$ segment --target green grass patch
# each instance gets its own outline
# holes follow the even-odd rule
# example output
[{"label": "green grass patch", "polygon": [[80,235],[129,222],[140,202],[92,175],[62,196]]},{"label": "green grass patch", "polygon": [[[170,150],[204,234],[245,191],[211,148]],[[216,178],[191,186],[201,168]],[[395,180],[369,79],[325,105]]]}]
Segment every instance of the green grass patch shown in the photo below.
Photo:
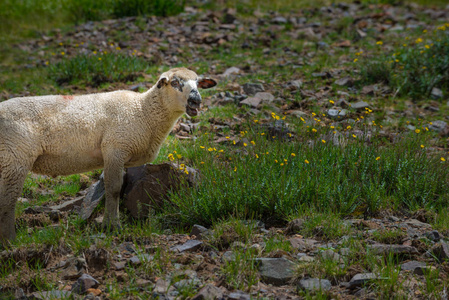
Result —
[{"label": "green grass patch", "polygon": [[[445,24],[438,27],[432,32],[423,31],[418,37],[408,37],[403,41],[401,45],[396,45],[394,50],[385,54],[380,54],[379,58],[368,57],[360,60],[361,64],[361,84],[385,83],[395,89],[395,93],[399,96],[410,96],[415,99],[419,99],[429,97],[434,86],[447,92],[449,85],[449,50],[449,28]],[[380,47],[379,51],[383,51],[383,46],[382,42],[378,42]]]},{"label": "green grass patch", "polygon": [[[375,214],[385,208],[402,208],[413,210],[420,208],[440,208],[446,205],[449,195],[448,170],[445,162],[441,161],[439,157],[429,157],[421,146],[423,133],[419,134],[413,133],[393,145],[383,145],[381,139],[373,138],[373,144],[367,145],[352,137],[346,147],[338,147],[319,141],[312,147],[305,142],[289,142],[269,141],[263,136],[251,132],[247,134],[243,133],[247,139],[246,146],[224,146],[208,144],[207,135],[203,135],[194,143],[178,148],[178,152],[187,158],[186,162],[199,168],[202,175],[198,187],[171,195],[170,202],[165,209],[168,215],[186,225],[198,223],[208,225],[226,215],[260,219],[270,224],[283,221],[304,211],[331,212],[343,215],[351,215],[355,216]],[[314,136],[314,132],[304,133]]]},{"label": "green grass patch", "polygon": [[83,84],[96,87],[106,83],[134,81],[144,72],[149,69],[149,62],[141,58],[118,53],[93,53],[88,55],[80,54],[74,57],[57,63],[49,67],[49,77],[59,85],[70,84]]}]

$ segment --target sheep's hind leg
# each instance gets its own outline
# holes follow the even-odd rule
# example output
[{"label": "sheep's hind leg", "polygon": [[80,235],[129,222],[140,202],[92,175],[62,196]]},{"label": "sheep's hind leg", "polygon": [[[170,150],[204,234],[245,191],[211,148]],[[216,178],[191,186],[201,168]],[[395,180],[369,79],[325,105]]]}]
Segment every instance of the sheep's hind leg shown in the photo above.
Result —
[{"label": "sheep's hind leg", "polygon": [[112,154],[106,155],[105,160],[104,172],[105,194],[106,197],[105,202],[105,213],[103,223],[103,227],[110,229],[120,229],[119,210],[119,201],[123,180],[123,175],[124,161],[119,153]]},{"label": "sheep's hind leg", "polygon": [[0,244],[5,243],[8,241],[14,240],[16,236],[15,229],[15,208],[18,197],[21,195],[25,179],[28,173],[28,169],[22,166],[18,166],[14,168],[9,168],[0,165]]}]

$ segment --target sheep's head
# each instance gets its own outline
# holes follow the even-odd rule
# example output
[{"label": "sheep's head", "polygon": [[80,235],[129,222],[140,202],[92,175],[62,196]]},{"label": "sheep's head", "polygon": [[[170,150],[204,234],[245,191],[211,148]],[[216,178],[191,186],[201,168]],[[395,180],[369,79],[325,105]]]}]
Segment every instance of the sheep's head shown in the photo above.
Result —
[{"label": "sheep's head", "polygon": [[175,68],[163,73],[160,77],[156,85],[161,92],[166,93],[166,98],[169,103],[170,107],[176,111],[185,112],[190,116],[197,116],[201,101],[201,97],[198,91],[198,88],[206,89],[213,87],[218,83],[211,79],[199,79],[196,73],[186,68]]}]

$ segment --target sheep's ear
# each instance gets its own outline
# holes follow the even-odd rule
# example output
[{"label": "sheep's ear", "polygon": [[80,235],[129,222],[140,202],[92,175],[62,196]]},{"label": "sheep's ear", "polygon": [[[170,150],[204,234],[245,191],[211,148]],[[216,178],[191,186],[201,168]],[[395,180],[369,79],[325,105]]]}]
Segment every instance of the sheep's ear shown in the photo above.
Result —
[{"label": "sheep's ear", "polygon": [[211,88],[217,85],[217,82],[214,80],[210,78],[203,78],[198,81],[198,87],[204,89],[206,89]]},{"label": "sheep's ear", "polygon": [[157,83],[157,88],[162,88],[160,87],[164,86],[168,84],[168,77],[164,76],[160,78]]}]

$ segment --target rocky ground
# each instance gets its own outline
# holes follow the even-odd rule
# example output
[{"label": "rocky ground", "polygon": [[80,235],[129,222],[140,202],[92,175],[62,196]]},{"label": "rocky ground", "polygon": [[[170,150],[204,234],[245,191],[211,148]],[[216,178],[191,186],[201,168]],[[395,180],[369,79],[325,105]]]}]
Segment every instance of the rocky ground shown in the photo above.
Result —
[{"label": "rocky ground", "polygon": [[[215,133],[211,144],[244,147],[252,142],[240,134],[248,120],[259,124],[267,135],[287,141],[297,138],[292,126],[303,122],[317,128],[328,126],[346,128],[337,134],[323,134],[309,142],[323,141],[339,147],[353,136],[362,138],[369,144],[378,123],[382,124],[377,135],[392,143],[404,133],[425,131],[436,132],[425,146],[428,151],[444,158],[448,150],[447,91],[434,87],[426,99],[395,98],[396,90],[384,83],[359,85],[360,71],[355,63],[360,58],[370,59],[380,40],[385,52],[394,49],[393,41],[405,38],[413,31],[434,30],[449,20],[449,9],[424,8],[414,5],[392,6],[341,3],[327,7],[306,9],[285,14],[257,11],[237,12],[233,9],[212,11],[189,7],[180,16],[164,18],[128,18],[85,23],[69,29],[57,29],[14,46],[14,56],[2,66],[17,73],[47,69],[79,54],[102,55],[109,52],[120,53],[144,59],[153,66],[152,73],[140,72],[134,82],[90,82],[57,84],[47,81],[39,86],[27,77],[15,87],[8,85],[11,79],[2,78],[1,100],[17,96],[57,93],[77,94],[122,89],[142,91],[150,87],[164,68],[158,66],[188,66],[200,74],[218,79],[220,83],[216,90],[204,93],[203,115],[196,119],[182,119],[175,127],[172,135],[177,141],[192,140],[208,132]],[[99,175],[84,180],[82,187],[74,196],[63,195],[49,204],[31,197],[22,197],[18,227],[28,227],[30,237],[49,227],[80,233],[77,241],[65,234],[41,237],[46,241],[27,240],[0,253],[0,294],[9,299],[293,299],[301,298],[332,299],[447,299],[449,246],[447,242],[449,231],[435,229],[435,216],[424,209],[411,212],[388,210],[375,216],[365,215],[340,220],[311,216],[279,224],[265,224],[261,221],[233,219],[211,228],[194,225],[189,234],[179,234],[186,229],[164,227],[155,231],[152,221],[125,220],[136,227],[118,234],[102,233],[95,225],[101,222],[101,209],[96,208],[97,202],[89,207],[88,224],[72,225],[87,199],[89,184],[99,181]],[[356,128],[362,115],[375,124],[367,129]],[[55,193],[42,183],[37,192],[40,196]]]}]

